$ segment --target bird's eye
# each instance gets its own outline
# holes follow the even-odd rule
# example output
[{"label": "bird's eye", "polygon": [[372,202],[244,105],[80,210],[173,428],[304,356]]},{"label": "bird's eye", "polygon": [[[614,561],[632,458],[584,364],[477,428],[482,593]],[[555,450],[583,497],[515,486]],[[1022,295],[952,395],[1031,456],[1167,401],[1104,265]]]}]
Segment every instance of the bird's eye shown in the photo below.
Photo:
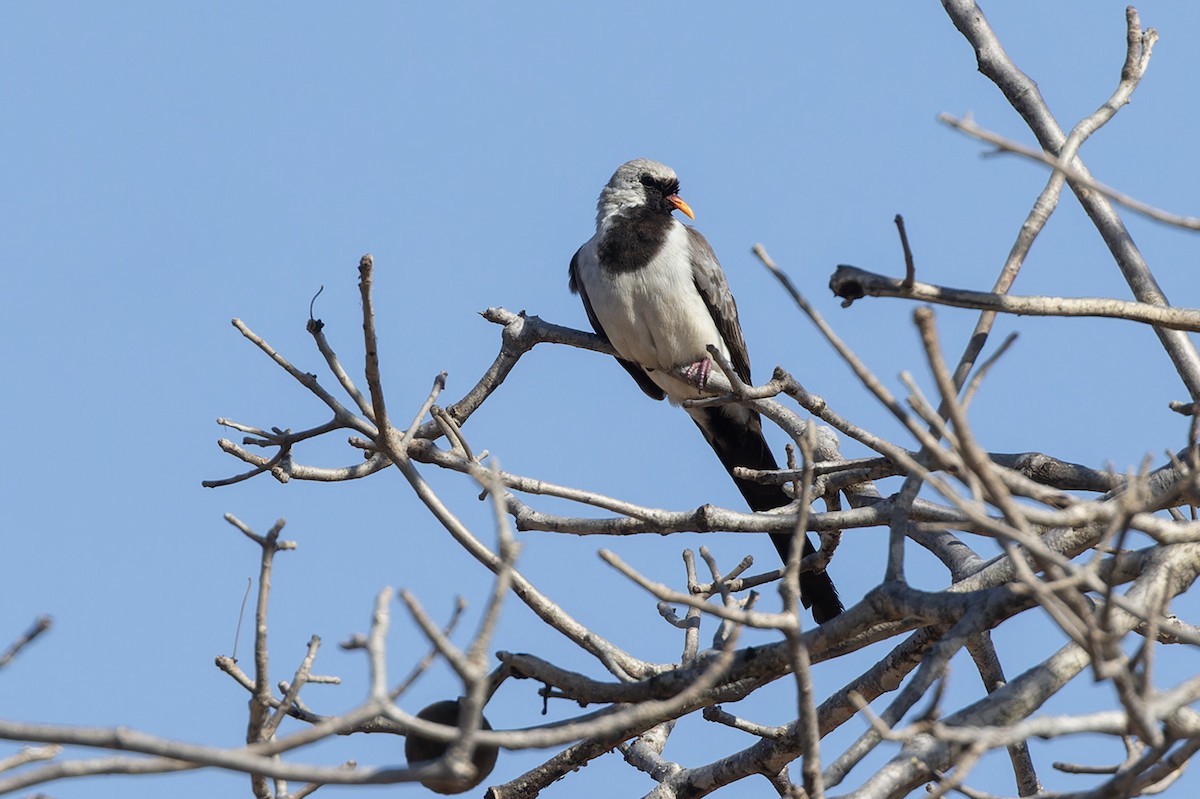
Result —
[{"label": "bird's eye", "polygon": [[652,187],[656,184],[654,178],[647,174],[643,174],[640,178],[640,183],[647,188]]}]

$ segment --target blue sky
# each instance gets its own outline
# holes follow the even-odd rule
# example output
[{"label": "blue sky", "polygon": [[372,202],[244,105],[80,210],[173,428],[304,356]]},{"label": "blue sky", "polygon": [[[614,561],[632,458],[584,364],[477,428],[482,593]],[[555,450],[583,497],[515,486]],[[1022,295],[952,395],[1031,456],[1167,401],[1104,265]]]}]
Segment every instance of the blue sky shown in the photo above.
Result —
[{"label": "blue sky", "polygon": [[[416,410],[438,371],[449,371],[449,397],[460,397],[496,354],[500,331],[476,315],[489,305],[528,310],[556,323],[587,327],[581,306],[566,290],[566,263],[592,231],[595,196],[617,164],[642,155],[671,164],[737,295],[757,377],[781,363],[847,417],[887,437],[900,433],[752,258],[749,247],[761,241],[853,348],[899,393],[902,369],[930,386],[906,303],[869,301],[842,310],[824,286],[836,263],[898,273],[902,265],[891,217],[905,214],[921,280],[964,287],[989,288],[1046,173],[1040,167],[996,157],[934,121],[939,112],[972,113],[980,124],[1029,143],[1032,137],[975,65],[972,52],[936,3],[779,4],[748,10],[725,3],[596,4],[203,4],[18,4],[0,10],[1,173],[0,304],[6,321],[3,466],[5,577],[0,595],[0,644],[48,612],[56,627],[0,676],[0,715],[6,718],[131,726],[192,741],[233,746],[244,727],[245,694],[211,664],[231,648],[239,604],[258,555],[220,516],[231,511],[263,533],[281,515],[300,547],[278,561],[271,628],[276,677],[290,676],[313,632],[326,640],[316,670],[344,677],[343,688],[312,686],[307,701],[326,713],[349,707],[361,697],[363,662],[333,645],[368,624],[373,595],[385,585],[406,585],[440,618],[460,591],[478,612],[488,576],[451,544],[393,471],[353,485],[250,483],[208,491],[199,482],[241,470],[217,449],[217,417],[297,429],[325,421],[324,409],[229,327],[238,316],[306,370],[321,363],[304,329],[311,296],[337,351],[360,375],[357,258],[375,254],[379,326],[391,408]],[[610,358],[539,346],[465,430],[513,471],[679,510],[707,501],[741,508],[740,499],[684,414],[646,399]],[[1165,404],[1187,396],[1149,329],[1115,321],[1003,318],[996,330],[1021,336],[972,407],[978,436],[993,451],[1039,450],[1079,463],[1125,469],[1183,445],[1187,426]],[[1130,106],[1083,148],[1096,177],[1165,208],[1195,214],[1199,10],[1186,3],[1143,7],[1143,24],[1161,32],[1148,75]],[[773,565],[769,543],[726,535],[602,540],[523,533],[522,571],[579,618],[646,659],[673,660],[682,642],[656,618],[652,600],[602,567],[593,552],[604,545],[659,579],[680,581],[679,549],[705,543],[729,564],[748,552]],[[1012,57],[1033,77],[1065,128],[1111,93],[1124,56],[1123,3],[988,3],[984,8]],[[1029,258],[1016,292],[1127,298],[1128,290],[1075,201],[1068,195]],[[1196,307],[1196,238],[1125,214],[1132,233],[1173,303]],[[56,797],[200,795],[246,789],[241,777],[194,775],[50,785]],[[850,603],[882,578],[884,532],[849,531],[831,570]],[[640,795],[652,785],[610,754],[548,790],[546,796]],[[600,671],[510,604],[494,648],[537,652],[598,676]],[[1057,648],[1060,634],[1032,617],[997,635],[1010,676]],[[689,718],[671,755],[693,766],[750,741]],[[490,714],[499,727],[541,722],[534,685],[506,685]],[[426,471],[448,502],[482,535],[490,523],[472,485]],[[377,738],[323,749],[326,761],[399,762],[401,743]],[[390,651],[397,677],[425,651],[418,633],[398,612]],[[975,315],[941,308],[938,322],[954,358]],[[413,691],[412,708],[456,690],[439,666]],[[341,466],[355,457],[335,440],[297,453],[306,462]],[[826,694],[883,651],[815,674]],[[503,756],[492,781],[511,779],[548,755]],[[982,767],[976,786],[1011,794],[1000,757]],[[914,583],[941,586],[944,576],[914,553]],[[1077,759],[1117,761],[1121,754],[1081,739]],[[856,720],[826,742],[832,758],[862,727]],[[1049,770],[1049,755],[1039,762],[1048,787],[1081,787]],[[747,712],[767,724],[786,720],[770,703]],[[952,679],[970,691],[977,680],[963,661]],[[1098,690],[1084,684],[1057,711]],[[1194,597],[1173,609],[1194,621]]]}]

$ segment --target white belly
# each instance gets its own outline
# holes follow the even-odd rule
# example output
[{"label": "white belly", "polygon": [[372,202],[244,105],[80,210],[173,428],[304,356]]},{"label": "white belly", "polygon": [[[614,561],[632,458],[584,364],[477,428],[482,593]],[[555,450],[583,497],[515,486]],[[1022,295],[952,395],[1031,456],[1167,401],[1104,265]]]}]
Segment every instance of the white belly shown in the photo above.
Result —
[{"label": "white belly", "polygon": [[697,398],[704,395],[696,386],[672,376],[673,371],[709,357],[706,346],[715,344],[728,357],[728,351],[709,310],[695,285],[690,257],[690,242],[685,228],[679,224],[671,226],[667,241],[658,255],[643,269],[612,274],[600,272],[596,258],[588,258],[581,276],[594,312],[613,346],[622,357],[644,367],[653,381],[674,401]]}]

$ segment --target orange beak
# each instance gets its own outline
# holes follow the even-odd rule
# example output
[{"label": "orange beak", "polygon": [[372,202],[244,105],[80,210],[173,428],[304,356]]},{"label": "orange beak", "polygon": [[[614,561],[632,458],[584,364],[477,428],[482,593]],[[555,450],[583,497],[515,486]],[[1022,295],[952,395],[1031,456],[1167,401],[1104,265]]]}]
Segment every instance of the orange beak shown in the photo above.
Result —
[{"label": "orange beak", "polygon": [[676,209],[680,211],[692,220],[695,218],[693,212],[686,202],[681,199],[678,195],[671,195],[666,198]]}]

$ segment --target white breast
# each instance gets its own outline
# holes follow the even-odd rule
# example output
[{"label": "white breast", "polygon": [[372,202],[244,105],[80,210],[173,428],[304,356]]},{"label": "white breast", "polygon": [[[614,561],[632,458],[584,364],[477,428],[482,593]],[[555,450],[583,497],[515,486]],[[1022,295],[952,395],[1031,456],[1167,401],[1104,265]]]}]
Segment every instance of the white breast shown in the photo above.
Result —
[{"label": "white breast", "polygon": [[629,272],[609,273],[600,271],[595,253],[600,233],[588,244],[586,256],[580,262],[580,277],[596,316],[614,347],[623,357],[644,367],[653,381],[674,401],[701,397],[702,393],[692,385],[671,376],[671,371],[709,357],[706,348],[710,343],[717,346],[728,356],[728,351],[708,308],[695,286],[689,238],[685,227],[676,221],[670,228],[666,241],[658,254],[645,268]]}]

